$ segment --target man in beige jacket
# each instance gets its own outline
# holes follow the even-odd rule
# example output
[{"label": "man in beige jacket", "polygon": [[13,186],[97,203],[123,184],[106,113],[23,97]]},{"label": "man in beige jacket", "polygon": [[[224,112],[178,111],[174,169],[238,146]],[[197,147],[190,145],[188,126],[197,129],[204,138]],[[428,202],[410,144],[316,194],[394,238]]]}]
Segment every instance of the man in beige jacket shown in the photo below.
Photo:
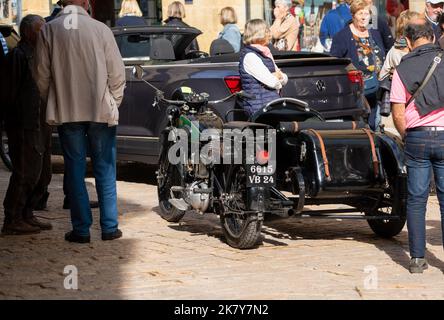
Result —
[{"label": "man in beige jacket", "polygon": [[64,0],[65,7],[58,17],[46,25],[42,30],[37,42],[35,71],[36,79],[41,95],[47,102],[46,120],[49,124],[58,125],[65,163],[68,194],[71,202],[71,217],[73,229],[64,236],[67,241],[82,243],[90,242],[90,229],[92,218],[85,182],[86,152],[88,146],[90,151],[99,203],[102,240],[111,240],[121,237],[122,233],[118,228],[118,220],[116,186],[116,128],[119,116],[118,108],[122,102],[125,85],[125,68],[112,32],[106,25],[91,18],[87,12],[89,0]]}]

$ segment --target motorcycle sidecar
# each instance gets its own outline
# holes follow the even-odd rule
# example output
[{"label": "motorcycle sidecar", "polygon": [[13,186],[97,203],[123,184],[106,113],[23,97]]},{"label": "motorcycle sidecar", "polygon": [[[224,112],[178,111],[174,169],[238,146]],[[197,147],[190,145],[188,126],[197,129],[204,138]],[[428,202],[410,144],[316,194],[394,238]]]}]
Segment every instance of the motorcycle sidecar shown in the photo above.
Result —
[{"label": "motorcycle sidecar", "polygon": [[[374,232],[380,236],[388,238],[396,235],[403,229],[406,219],[406,170],[404,166],[403,143],[397,136],[384,132],[372,132],[364,122],[346,121],[326,122],[319,113],[311,109],[302,101],[287,98],[283,98],[272,102],[251,117],[250,121],[269,125],[277,129],[276,166],[276,185],[272,190],[272,198],[269,204],[269,212],[276,214],[280,212],[283,217],[292,215],[300,217],[346,219],[366,219]],[[315,210],[304,210],[305,205],[332,205],[346,205],[351,208]]]}]

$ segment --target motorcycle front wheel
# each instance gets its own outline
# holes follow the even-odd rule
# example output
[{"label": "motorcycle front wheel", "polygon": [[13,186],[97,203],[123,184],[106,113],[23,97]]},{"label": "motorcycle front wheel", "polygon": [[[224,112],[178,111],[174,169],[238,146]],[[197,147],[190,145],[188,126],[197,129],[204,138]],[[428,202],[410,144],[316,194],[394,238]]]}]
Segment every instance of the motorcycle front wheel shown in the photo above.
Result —
[{"label": "motorcycle front wheel", "polygon": [[229,184],[227,189],[230,199],[226,200],[224,205],[223,212],[220,216],[220,219],[224,235],[227,242],[230,246],[239,249],[249,249],[257,247],[260,243],[261,236],[262,222],[258,217],[258,213],[245,213],[247,210],[246,201],[246,173],[243,166],[237,166],[233,171],[234,177]]},{"label": "motorcycle front wheel", "polygon": [[178,165],[173,165],[168,162],[167,152],[164,152],[161,157],[159,162],[158,181],[158,196],[160,212],[160,216],[164,219],[169,222],[178,222],[182,219],[186,212],[178,209],[172,205],[169,201],[172,197],[171,191],[171,187],[176,186],[184,186],[183,180],[181,174],[179,170]]}]

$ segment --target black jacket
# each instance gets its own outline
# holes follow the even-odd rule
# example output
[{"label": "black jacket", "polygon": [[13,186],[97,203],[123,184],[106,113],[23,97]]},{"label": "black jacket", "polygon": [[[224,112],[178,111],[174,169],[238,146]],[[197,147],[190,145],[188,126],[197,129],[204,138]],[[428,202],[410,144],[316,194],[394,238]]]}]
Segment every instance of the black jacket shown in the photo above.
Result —
[{"label": "black jacket", "polygon": [[28,130],[40,130],[41,119],[44,115],[41,109],[42,105],[38,88],[32,76],[31,65],[34,51],[30,46],[23,42],[19,42],[18,46],[8,53],[4,66],[4,76],[9,80],[4,83],[4,96],[5,100],[4,107],[4,116],[6,126],[10,128],[22,128]]},{"label": "black jacket", "polygon": [[[400,78],[409,93],[413,95],[417,89],[422,83],[434,59],[442,50],[440,47],[434,44],[427,44],[417,48],[402,58],[400,65],[396,69]],[[418,96],[415,101],[419,114],[423,116],[433,111],[444,107],[444,86],[442,85],[444,82],[444,58],[443,61],[438,65],[431,78]]]},{"label": "black jacket", "polygon": [[[174,17],[170,17],[164,21],[166,25],[176,26],[183,27],[190,27],[189,25],[182,21],[182,19]],[[197,51],[199,50],[199,46],[197,41],[195,38],[191,43],[185,50],[186,54],[187,53],[191,51]]]},{"label": "black jacket", "polygon": [[389,26],[386,20],[387,19],[381,18],[383,17],[378,17],[378,30],[380,34],[383,41],[384,47],[386,53],[391,49],[394,44],[394,39]]}]

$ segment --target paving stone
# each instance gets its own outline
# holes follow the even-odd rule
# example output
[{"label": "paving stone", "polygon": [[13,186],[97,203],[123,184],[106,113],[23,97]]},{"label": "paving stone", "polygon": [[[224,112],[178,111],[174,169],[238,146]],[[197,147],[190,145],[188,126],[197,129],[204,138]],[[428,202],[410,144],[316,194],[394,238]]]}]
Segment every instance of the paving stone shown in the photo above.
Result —
[{"label": "paving stone", "polygon": [[[53,224],[54,229],[37,235],[16,237],[0,236],[0,299],[253,299],[444,299],[444,255],[441,237],[439,208],[436,196],[429,199],[427,239],[430,268],[423,275],[411,275],[407,270],[409,260],[407,230],[391,240],[381,239],[374,235],[365,221],[309,220],[289,219],[264,223],[264,244],[255,249],[243,251],[230,248],[224,241],[218,218],[213,215],[187,214],[181,223],[167,223],[158,214],[157,191],[155,186],[140,182],[118,181],[118,205],[123,239],[107,242],[100,241],[99,210],[93,210],[92,244],[72,244],[64,241],[64,233],[70,230],[69,211],[62,209],[62,175],[54,174],[50,190],[48,210],[36,214]],[[69,265],[77,266],[79,290],[65,290],[64,282],[68,274],[64,274],[64,268]],[[0,199],[4,198],[10,174],[0,165]],[[96,199],[94,179],[86,178],[90,199]],[[370,276],[377,276],[377,289],[366,288],[366,280]]]}]

